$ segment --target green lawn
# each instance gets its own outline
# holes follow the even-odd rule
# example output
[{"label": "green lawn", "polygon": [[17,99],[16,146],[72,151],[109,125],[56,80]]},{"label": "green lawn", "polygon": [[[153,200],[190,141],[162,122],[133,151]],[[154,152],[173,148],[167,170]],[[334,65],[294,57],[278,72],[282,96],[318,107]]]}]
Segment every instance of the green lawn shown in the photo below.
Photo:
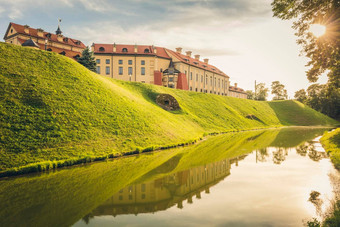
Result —
[{"label": "green lawn", "polygon": [[[135,151],[152,150],[158,147],[167,147],[194,141],[207,134],[260,128],[277,127],[284,125],[333,125],[337,122],[297,102],[292,101],[272,102],[261,102],[165,88],[160,86],[115,80],[101,76],[88,70],[76,62],[70,59],[55,53],[31,49],[4,43],[0,44],[0,173],[9,170],[25,172],[38,171],[49,168],[116,156]],[[172,95],[178,100],[181,110],[174,112],[165,111],[155,103],[155,97],[161,93],[167,93]],[[245,117],[250,114],[256,116],[259,120],[252,120]]]}]

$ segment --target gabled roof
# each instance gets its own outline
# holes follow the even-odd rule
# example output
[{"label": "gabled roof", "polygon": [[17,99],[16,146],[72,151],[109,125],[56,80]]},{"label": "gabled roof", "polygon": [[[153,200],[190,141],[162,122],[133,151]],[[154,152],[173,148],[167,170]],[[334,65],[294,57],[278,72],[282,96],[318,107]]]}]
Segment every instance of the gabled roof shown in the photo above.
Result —
[{"label": "gabled roof", "polygon": [[86,48],[86,46],[79,40],[74,39],[66,37],[63,37],[63,41],[61,42],[56,38],[59,37],[55,34],[46,32],[43,32],[43,37],[38,36],[38,29],[36,29],[29,27],[29,34],[25,33],[25,26],[23,25],[16,24],[11,22],[9,25],[4,37],[5,40],[11,26],[17,31],[17,33],[25,35],[32,37],[44,39],[47,39],[54,42],[59,43],[81,48]]},{"label": "gabled roof", "polygon": [[[146,45],[136,45],[137,46],[137,53],[134,52],[135,46],[135,45],[115,44],[105,44],[94,43],[93,45],[95,54],[109,54],[130,55],[136,55],[134,54],[141,55],[147,55],[160,57],[168,59],[171,59],[165,50],[165,48]],[[116,52],[113,52],[114,48],[114,46],[115,45],[116,48]]]},{"label": "gabled roof", "polygon": [[229,78],[230,77],[214,66],[201,61],[195,59],[190,57],[168,49],[165,50],[168,51],[182,62],[198,68],[200,68],[207,71],[224,76],[225,77]]},{"label": "gabled roof", "polygon": [[31,39],[30,39],[26,40],[26,41],[22,43],[22,46],[33,47],[40,48],[38,44]]},{"label": "gabled roof", "polygon": [[[61,48],[59,48],[52,46],[47,45],[46,48],[46,49],[60,54],[64,51],[65,53],[64,55],[71,58],[75,59],[76,57],[82,55],[79,52],[68,50]],[[38,43],[38,48],[42,49],[40,50],[45,50],[45,45],[43,44]],[[28,40],[25,40],[18,38],[19,43],[22,44],[26,42]]]},{"label": "gabled roof", "polygon": [[247,94],[244,90],[244,89],[238,87],[230,86],[229,87],[229,91],[237,92],[240,93]]}]

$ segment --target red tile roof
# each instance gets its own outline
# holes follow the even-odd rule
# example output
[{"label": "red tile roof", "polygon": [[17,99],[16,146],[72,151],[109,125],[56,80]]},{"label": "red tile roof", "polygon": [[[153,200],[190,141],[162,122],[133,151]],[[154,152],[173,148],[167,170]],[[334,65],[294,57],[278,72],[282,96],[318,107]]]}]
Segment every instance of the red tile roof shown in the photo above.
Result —
[{"label": "red tile roof", "polygon": [[[165,50],[165,48],[160,47],[156,47],[145,45],[137,45],[137,53],[134,52],[134,49],[135,45],[130,45],[116,44],[116,52],[113,52],[113,48],[114,44],[102,44],[94,43],[93,45],[95,54],[101,54],[101,53],[105,54],[109,54],[130,55],[135,55],[133,54],[141,55],[145,55],[156,56],[168,59],[171,59]],[[124,48],[126,48],[127,52],[123,52]],[[105,48],[101,51],[100,48]],[[145,50],[149,50],[146,53]],[[156,48],[156,52],[155,54],[155,50]]]},{"label": "red tile roof", "polygon": [[244,90],[244,89],[238,87],[230,86],[229,87],[229,91],[237,92],[240,93],[247,94]]},{"label": "red tile roof", "polygon": [[187,56],[179,53],[178,52],[167,49],[166,50],[168,51],[182,62],[201,69],[209,71],[213,73],[221,75],[228,78],[230,77],[214,66],[206,63]]},{"label": "red tile roof", "polygon": [[[53,47],[53,46],[48,45],[47,44],[46,49],[51,49],[52,52],[55,52],[61,54],[59,53],[65,52],[65,56],[75,59],[76,56],[80,56],[81,54],[78,52],[73,51],[69,50],[66,50],[62,48]],[[41,50],[45,50],[45,45],[43,44],[37,43],[39,47]],[[26,40],[18,38],[18,40],[22,45]]]},{"label": "red tile roof", "polygon": [[[58,41],[57,37],[59,37],[55,34],[46,32],[43,32],[43,37],[38,36],[38,29],[30,28],[29,26],[29,32],[28,34],[24,32],[25,26],[17,24],[11,22],[9,25],[8,30],[11,26],[20,34],[26,35],[37,38],[41,38],[46,39],[46,38],[51,41],[58,43],[60,43],[76,47],[83,49],[87,47],[79,40],[74,39],[66,37],[62,37],[64,38],[62,42]],[[49,38],[45,35],[49,34],[51,35],[50,38]],[[8,29],[4,38],[4,39],[7,37]],[[67,42],[66,40],[65,38],[67,38]]]}]

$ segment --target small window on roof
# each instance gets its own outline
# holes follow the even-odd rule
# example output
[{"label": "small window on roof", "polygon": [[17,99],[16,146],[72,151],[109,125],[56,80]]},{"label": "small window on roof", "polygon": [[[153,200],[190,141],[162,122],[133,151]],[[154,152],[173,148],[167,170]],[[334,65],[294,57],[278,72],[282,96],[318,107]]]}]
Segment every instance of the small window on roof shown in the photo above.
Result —
[{"label": "small window on roof", "polygon": [[64,39],[64,42],[68,42],[68,38],[66,36]]},{"label": "small window on roof", "polygon": [[198,62],[194,62],[194,64],[198,65]]},{"label": "small window on roof", "polygon": [[104,47],[100,47],[99,50],[100,51],[105,51],[105,48]]},{"label": "small window on roof", "polygon": [[46,35],[47,38],[51,38],[51,33],[49,33],[47,34]]},{"label": "small window on roof", "polygon": [[127,48],[123,48],[122,51],[123,52],[128,52]]},{"label": "small window on roof", "polygon": [[144,51],[144,53],[150,53],[149,49],[147,47]]},{"label": "small window on roof", "polygon": [[78,45],[80,45],[80,41],[78,41],[74,42]]},{"label": "small window on roof", "polygon": [[66,53],[67,52],[63,51],[59,53],[62,55],[66,55]]},{"label": "small window on roof", "polygon": [[47,51],[52,51],[52,49],[50,48],[48,48]]}]

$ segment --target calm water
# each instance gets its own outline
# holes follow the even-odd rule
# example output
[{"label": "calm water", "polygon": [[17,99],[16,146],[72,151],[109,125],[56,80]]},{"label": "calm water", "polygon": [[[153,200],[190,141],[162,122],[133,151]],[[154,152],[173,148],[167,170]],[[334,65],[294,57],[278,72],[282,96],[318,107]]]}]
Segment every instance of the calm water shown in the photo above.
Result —
[{"label": "calm water", "polygon": [[[73,168],[64,169],[46,174],[38,174],[0,180],[0,226],[209,226],[301,226],[313,217],[321,218],[329,206],[329,201],[334,198],[333,184],[340,175],[333,167],[329,159],[318,141],[318,137],[327,129],[314,128],[286,128],[279,130],[272,130],[232,133],[213,137],[192,146],[158,152]],[[312,191],[320,192],[320,196],[311,202],[309,198]]]}]

